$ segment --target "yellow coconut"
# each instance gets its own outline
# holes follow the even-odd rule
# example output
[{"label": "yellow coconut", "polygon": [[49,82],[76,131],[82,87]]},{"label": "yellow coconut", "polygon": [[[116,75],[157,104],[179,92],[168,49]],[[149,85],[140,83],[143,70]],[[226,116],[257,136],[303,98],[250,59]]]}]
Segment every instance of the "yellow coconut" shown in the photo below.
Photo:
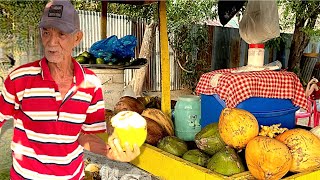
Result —
[{"label": "yellow coconut", "polygon": [[293,161],[292,165],[290,169],[291,172],[303,172],[309,170],[313,168],[320,167],[320,139],[315,135],[311,132],[304,129],[298,128],[294,128],[296,129],[291,129],[277,136],[276,139],[282,142],[288,146],[293,157]]},{"label": "yellow coconut", "polygon": [[223,141],[228,145],[233,148],[238,149],[243,149],[249,141],[258,135],[259,131],[259,126],[258,122],[254,116],[249,112],[245,110],[236,108],[226,108],[224,109],[223,109],[220,116],[218,125],[219,133]]},{"label": "yellow coconut", "polygon": [[258,136],[249,141],[246,147],[245,153],[245,157],[248,168],[250,172],[254,177],[258,179],[273,180],[277,180],[282,178],[289,170],[291,166],[292,162],[292,156],[287,146],[281,142],[275,139],[268,137]]},{"label": "yellow coconut", "polygon": [[139,114],[133,111],[121,111],[111,118],[111,124],[114,129],[114,132],[118,137],[120,141],[121,146],[125,149],[125,143],[129,143],[129,144],[133,149],[133,145],[136,144],[140,147],[145,141],[147,136],[146,120]]}]

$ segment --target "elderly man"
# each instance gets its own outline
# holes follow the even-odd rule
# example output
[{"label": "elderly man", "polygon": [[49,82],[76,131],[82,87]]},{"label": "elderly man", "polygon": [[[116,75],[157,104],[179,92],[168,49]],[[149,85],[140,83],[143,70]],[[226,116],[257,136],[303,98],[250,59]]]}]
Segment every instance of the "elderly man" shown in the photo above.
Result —
[{"label": "elderly man", "polygon": [[13,163],[10,173],[11,179],[39,179],[43,180],[54,179],[83,179],[84,173],[83,150],[87,149],[95,153],[102,154],[111,159],[126,162],[131,161],[140,154],[139,146],[135,145],[133,151],[128,145],[124,151],[119,144],[118,139],[112,136],[108,138],[108,145],[94,134],[106,131],[106,123],[104,117],[104,107],[103,96],[100,82],[96,75],[90,70],[82,67],[71,56],[73,48],[79,44],[83,36],[79,26],[79,17],[72,4],[66,0],[53,0],[46,5],[39,25],[45,55],[42,59],[21,66],[10,73],[5,81],[0,100],[0,128],[8,120],[12,118],[14,122],[14,134],[11,144]]}]

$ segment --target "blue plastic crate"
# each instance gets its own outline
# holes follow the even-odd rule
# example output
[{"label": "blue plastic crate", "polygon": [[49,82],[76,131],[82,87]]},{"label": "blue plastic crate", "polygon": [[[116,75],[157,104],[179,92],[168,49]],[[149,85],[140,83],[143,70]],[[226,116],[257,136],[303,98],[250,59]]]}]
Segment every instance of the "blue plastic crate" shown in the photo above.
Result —
[{"label": "blue plastic crate", "polygon": [[[291,129],[295,127],[295,113],[300,107],[295,106],[290,99],[266,98],[256,97],[252,97],[240,103],[235,107],[246,110],[253,114],[257,118],[259,125],[269,125],[281,123],[281,127],[285,127]],[[212,95],[205,95],[201,94],[201,119],[200,123],[202,128],[211,123],[219,121],[220,113],[226,106],[225,102],[216,94]]]}]

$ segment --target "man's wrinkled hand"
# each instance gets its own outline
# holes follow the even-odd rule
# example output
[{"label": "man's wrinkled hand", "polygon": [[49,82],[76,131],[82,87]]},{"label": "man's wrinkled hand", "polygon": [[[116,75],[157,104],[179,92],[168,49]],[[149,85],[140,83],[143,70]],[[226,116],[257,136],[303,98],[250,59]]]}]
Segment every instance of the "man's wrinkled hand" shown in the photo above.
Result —
[{"label": "man's wrinkled hand", "polygon": [[133,145],[133,150],[129,143],[125,143],[125,149],[122,149],[120,142],[116,135],[112,134],[108,139],[108,144],[110,148],[107,154],[107,157],[110,159],[122,162],[129,162],[133,160],[138,156],[140,155],[140,149],[138,145],[136,144]]}]

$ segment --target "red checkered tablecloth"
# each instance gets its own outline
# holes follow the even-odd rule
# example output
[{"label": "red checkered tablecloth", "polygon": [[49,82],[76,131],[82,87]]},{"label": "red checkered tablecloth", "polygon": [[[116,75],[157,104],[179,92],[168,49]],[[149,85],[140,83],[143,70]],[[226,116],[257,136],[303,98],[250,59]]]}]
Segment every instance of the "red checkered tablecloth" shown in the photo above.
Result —
[{"label": "red checkered tablecloth", "polygon": [[[231,108],[236,106],[243,101],[251,97],[275,98],[284,99],[291,99],[294,105],[298,106],[302,108],[307,109],[307,98],[305,97],[305,93],[301,83],[300,82],[298,77],[293,72],[289,72],[284,70],[276,71],[267,70],[250,72],[232,73],[231,71],[235,69],[222,69],[203,74],[200,79],[197,85],[196,90],[196,94],[203,94],[208,95],[217,94],[221,99],[225,101],[227,107]],[[218,83],[216,87],[213,87],[211,81],[212,77],[217,74],[221,74],[217,81]]]}]

